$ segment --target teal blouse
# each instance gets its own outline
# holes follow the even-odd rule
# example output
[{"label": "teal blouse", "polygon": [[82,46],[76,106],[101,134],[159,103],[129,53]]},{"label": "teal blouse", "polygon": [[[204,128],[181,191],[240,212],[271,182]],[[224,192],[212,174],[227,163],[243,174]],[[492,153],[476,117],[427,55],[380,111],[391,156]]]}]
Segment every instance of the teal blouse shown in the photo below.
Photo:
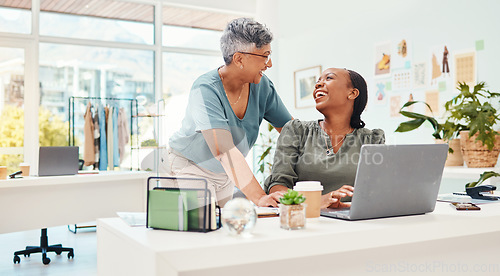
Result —
[{"label": "teal blouse", "polygon": [[361,148],[363,144],[385,144],[385,135],[383,130],[379,129],[370,130],[365,128],[356,129],[351,133],[346,135],[345,139],[338,152],[336,153],[327,154],[327,148],[331,149],[332,145],[328,136],[319,125],[320,120],[312,121],[301,121],[296,119],[285,124],[278,139],[274,159],[271,175],[265,181],[264,186],[264,190],[269,193],[270,188],[276,185],[282,185],[289,188],[293,188],[294,184],[298,181],[320,181],[324,188],[323,194],[336,190],[345,185],[354,185],[355,176]]},{"label": "teal blouse", "polygon": [[272,82],[264,75],[258,84],[250,83],[250,93],[247,108],[243,119],[238,118],[233,111],[225,93],[218,71],[214,69],[198,78],[194,83],[190,93],[185,116],[180,130],[173,134],[169,141],[170,147],[198,165],[215,173],[223,173],[224,170],[219,160],[214,157],[205,140],[201,131],[211,129],[224,129],[230,131],[235,146],[245,157],[253,146],[258,136],[260,124],[264,118],[275,127],[280,128],[292,118],[276,91]]}]

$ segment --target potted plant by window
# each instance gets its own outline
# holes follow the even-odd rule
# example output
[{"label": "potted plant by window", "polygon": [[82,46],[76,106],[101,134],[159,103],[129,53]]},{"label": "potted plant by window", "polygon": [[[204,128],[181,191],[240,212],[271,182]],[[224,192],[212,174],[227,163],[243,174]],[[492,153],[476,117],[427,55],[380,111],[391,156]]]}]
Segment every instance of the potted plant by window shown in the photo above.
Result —
[{"label": "potted plant by window", "polygon": [[449,113],[445,124],[454,125],[456,133],[459,131],[461,148],[464,159],[468,167],[495,167],[500,151],[500,133],[494,130],[493,126],[499,122],[499,112],[492,106],[491,101],[500,96],[500,93],[496,93],[485,89],[486,85],[484,82],[479,82],[471,92],[468,85],[464,83],[459,83],[458,88],[461,92],[456,97],[445,103],[445,108]]},{"label": "potted plant by window", "polygon": [[280,227],[289,230],[301,229],[305,227],[306,217],[306,204],[302,203],[307,199],[301,194],[289,188],[287,192],[280,199],[279,209],[280,211]]},{"label": "potted plant by window", "polygon": [[429,116],[422,114],[405,110],[409,107],[417,103],[426,105],[432,113],[432,109],[426,102],[418,101],[409,101],[403,105],[399,112],[402,115],[411,119],[410,121],[402,122],[395,131],[398,132],[405,132],[413,130],[421,126],[426,121],[430,123],[434,130],[433,136],[436,140],[436,143],[449,143],[449,152],[445,166],[463,166],[463,160],[460,147],[460,140],[457,138],[459,125],[450,122],[446,122],[443,124],[439,123],[433,116]]},{"label": "potted plant by window", "polygon": [[256,158],[258,158],[257,163],[258,168],[255,174],[260,174],[262,178],[261,177],[261,182],[264,182],[266,178],[270,173],[272,168],[272,154],[276,145],[277,137],[279,134],[273,126],[268,122],[266,130],[260,131],[259,136],[260,140],[259,141],[254,148],[256,151],[254,152],[261,152],[261,155]]}]

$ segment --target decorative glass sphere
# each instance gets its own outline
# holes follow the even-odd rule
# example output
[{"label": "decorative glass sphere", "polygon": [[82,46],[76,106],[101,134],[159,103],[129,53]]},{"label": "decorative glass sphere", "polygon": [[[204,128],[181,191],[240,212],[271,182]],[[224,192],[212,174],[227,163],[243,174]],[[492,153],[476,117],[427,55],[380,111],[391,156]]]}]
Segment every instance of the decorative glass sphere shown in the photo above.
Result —
[{"label": "decorative glass sphere", "polygon": [[222,211],[221,217],[223,226],[224,229],[233,235],[238,235],[249,236],[254,229],[257,218],[257,216],[254,205],[248,200],[243,198],[234,198],[226,203]]}]

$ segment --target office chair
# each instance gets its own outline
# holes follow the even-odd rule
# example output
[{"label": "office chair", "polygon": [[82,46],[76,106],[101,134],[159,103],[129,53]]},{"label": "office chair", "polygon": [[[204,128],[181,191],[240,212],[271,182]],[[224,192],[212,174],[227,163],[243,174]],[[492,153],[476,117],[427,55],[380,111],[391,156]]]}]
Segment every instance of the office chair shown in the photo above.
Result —
[{"label": "office chair", "polygon": [[50,245],[49,247],[48,243],[47,228],[41,229],[40,246],[26,246],[27,249],[14,252],[14,264],[21,262],[19,255],[23,255],[28,258],[32,253],[42,253],[42,260],[43,264],[47,265],[50,263],[50,259],[45,255],[49,252],[55,252],[58,256],[63,252],[68,252],[68,258],[74,258],[74,252],[73,248],[62,247],[61,244]]}]

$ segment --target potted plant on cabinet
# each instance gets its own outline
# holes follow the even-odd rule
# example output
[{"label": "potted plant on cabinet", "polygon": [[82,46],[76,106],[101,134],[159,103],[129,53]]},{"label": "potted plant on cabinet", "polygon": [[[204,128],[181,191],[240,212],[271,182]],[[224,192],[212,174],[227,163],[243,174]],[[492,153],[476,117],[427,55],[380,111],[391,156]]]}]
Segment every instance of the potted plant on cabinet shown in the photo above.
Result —
[{"label": "potted plant on cabinet", "polygon": [[289,188],[287,192],[280,199],[279,210],[280,208],[280,227],[289,230],[301,229],[305,227],[306,217],[306,204],[302,203],[307,199],[301,194]]},{"label": "potted plant on cabinet", "polygon": [[436,140],[436,143],[449,143],[449,151],[445,166],[463,166],[463,160],[460,147],[460,140],[456,137],[458,133],[457,129],[461,126],[448,121],[443,124],[439,123],[433,116],[429,116],[422,114],[405,110],[403,110],[417,103],[425,104],[432,114],[432,109],[426,102],[418,101],[409,101],[401,107],[399,113],[411,119],[410,121],[402,122],[395,131],[398,132],[407,132],[415,129],[421,126],[426,121],[430,123],[434,130],[433,136]]},{"label": "potted plant on cabinet", "polygon": [[458,88],[461,92],[456,97],[445,103],[445,108],[449,113],[445,124],[455,125],[455,132],[459,132],[462,153],[465,161],[468,167],[495,167],[500,151],[500,133],[494,130],[493,126],[499,122],[499,113],[492,105],[490,101],[500,96],[500,93],[496,93],[485,89],[486,85],[483,81],[474,86],[472,92],[466,83],[459,83]]}]

